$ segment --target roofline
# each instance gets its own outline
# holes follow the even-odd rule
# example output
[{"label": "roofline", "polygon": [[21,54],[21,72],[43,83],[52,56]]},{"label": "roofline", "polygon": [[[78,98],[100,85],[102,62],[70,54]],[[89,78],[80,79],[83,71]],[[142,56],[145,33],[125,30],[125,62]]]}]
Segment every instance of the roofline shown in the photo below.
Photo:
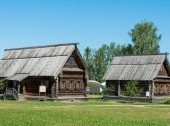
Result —
[{"label": "roofline", "polygon": [[145,64],[147,63],[139,64],[112,64],[112,63],[109,65],[152,65],[159,64],[163,64],[161,63],[149,63]]},{"label": "roofline", "polygon": [[85,72],[87,80],[89,80],[89,72],[86,65],[80,52],[78,48],[79,47],[75,47],[75,50],[79,56],[82,63],[85,69]]},{"label": "roofline", "polygon": [[170,77],[170,65],[167,55],[166,55],[164,63],[165,61],[167,64],[169,75]]},{"label": "roofline", "polygon": [[17,48],[5,49],[4,51],[16,50],[27,49],[41,48],[48,47],[54,47],[59,46],[72,45],[78,45],[80,43],[76,42],[78,43],[69,43],[57,44],[51,45],[37,46],[27,47]]},{"label": "roofline", "polygon": [[136,54],[132,55],[134,54],[130,55],[122,55],[112,56],[115,57],[119,57],[132,56],[142,56],[155,55],[166,55],[166,56],[170,54],[166,52],[165,53],[161,53],[153,54],[138,54],[134,55]]}]

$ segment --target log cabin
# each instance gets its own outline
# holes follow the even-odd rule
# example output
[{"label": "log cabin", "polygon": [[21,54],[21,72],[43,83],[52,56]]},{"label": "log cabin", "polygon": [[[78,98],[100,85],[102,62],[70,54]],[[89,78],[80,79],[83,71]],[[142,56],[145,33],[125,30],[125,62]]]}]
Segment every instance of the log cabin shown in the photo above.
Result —
[{"label": "log cabin", "polygon": [[6,97],[11,94],[16,99],[24,98],[35,97],[40,95],[40,85],[46,86],[45,96],[52,99],[69,98],[86,98],[86,89],[88,77],[87,70],[80,53],[77,46],[77,43],[69,43],[67,44],[62,44],[42,46],[28,47],[20,48],[6,49],[4,55],[0,61],[0,77],[6,79],[8,83],[6,90]]},{"label": "log cabin", "polygon": [[140,92],[139,97],[145,97],[147,91],[149,92],[149,96],[152,98],[162,96],[170,95],[170,67],[169,62],[167,57],[167,53],[162,53],[164,54],[146,55],[142,55],[122,56],[115,56],[109,66],[105,74],[103,79],[105,79],[107,88],[109,88],[113,87],[113,91],[111,95],[119,97],[124,96],[125,86],[126,85],[128,81],[132,81],[133,80],[138,81],[138,85],[141,90],[142,88],[141,94]]}]

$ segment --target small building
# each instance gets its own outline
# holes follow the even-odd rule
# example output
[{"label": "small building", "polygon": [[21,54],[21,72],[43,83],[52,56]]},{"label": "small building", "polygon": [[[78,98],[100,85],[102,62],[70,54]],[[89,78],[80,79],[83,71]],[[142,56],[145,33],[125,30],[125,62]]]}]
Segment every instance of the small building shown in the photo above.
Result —
[{"label": "small building", "polygon": [[77,43],[71,43],[67,44],[61,44],[55,45],[39,46],[22,48],[6,49],[4,55],[0,61],[0,77],[7,78],[8,84],[6,90],[7,95],[11,93],[17,98],[15,99],[39,96],[39,89],[40,85],[44,85],[46,88],[46,94],[45,94],[48,98],[55,99],[59,99],[63,97],[86,97],[86,89],[88,78],[87,71],[84,63],[80,53],[77,47]]},{"label": "small building", "polygon": [[142,90],[140,96],[144,96],[146,95],[146,91],[149,91],[150,95],[150,97],[154,97],[161,96],[170,95],[170,67],[169,62],[167,56],[167,54],[159,54],[155,55],[144,55],[124,56],[115,56],[112,61],[107,70],[104,76],[105,81],[106,79],[106,84],[107,88],[111,87],[115,88],[111,95],[119,96],[123,96],[124,95],[125,85],[126,85],[128,81],[135,80],[139,82],[139,86]]}]

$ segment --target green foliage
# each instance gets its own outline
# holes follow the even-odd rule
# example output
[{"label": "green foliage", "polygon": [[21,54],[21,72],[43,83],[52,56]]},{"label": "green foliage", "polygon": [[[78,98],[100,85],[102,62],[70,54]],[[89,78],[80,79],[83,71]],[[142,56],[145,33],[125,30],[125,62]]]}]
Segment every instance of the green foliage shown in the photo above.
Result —
[{"label": "green foliage", "polygon": [[134,97],[135,96],[139,94],[140,92],[140,91],[137,86],[138,85],[138,81],[128,81],[126,85],[125,86],[125,92],[124,92],[126,96]]},{"label": "green foliage", "polygon": [[111,87],[104,88],[102,92],[102,94],[107,95],[111,95],[115,94],[115,87],[113,86],[109,86]]},{"label": "green foliage", "polygon": [[113,42],[112,41],[109,45],[105,44],[104,44],[99,48],[94,51],[89,47],[86,48],[84,52],[84,57],[83,57],[89,72],[89,76],[91,80],[92,79],[99,81],[100,82],[104,81],[102,79],[107,68],[114,56],[137,54],[154,54],[159,53],[159,42],[162,36],[157,34],[158,29],[156,28],[152,22],[148,22],[144,21],[146,22],[139,23],[135,25],[133,29],[129,32],[129,34],[132,39],[133,45],[129,44],[125,45],[125,44],[120,45]]},{"label": "green foliage", "polygon": [[155,27],[153,22],[149,22],[145,21],[140,23],[139,23],[135,25],[133,29],[132,28],[130,32],[129,33],[129,34],[132,39],[133,44],[134,42],[134,51],[133,49],[134,54],[154,54],[159,53],[159,42],[161,38],[161,37],[162,36],[157,34],[158,29]]},{"label": "green foliage", "polygon": [[94,58],[94,62],[95,70],[94,74],[95,76],[95,80],[100,81],[98,82],[102,82],[102,79],[106,70],[108,63],[107,50],[108,52],[109,47],[107,45],[103,45],[102,47],[95,51]]},{"label": "green foliage", "polygon": [[0,78],[0,93],[4,93],[5,88],[7,83],[5,79],[4,78]]},{"label": "green foliage", "polygon": [[84,54],[83,58],[87,67],[90,80],[91,79],[95,79],[93,71],[94,71],[94,62],[93,51],[89,48],[91,47],[86,47],[84,51]]},{"label": "green foliage", "polygon": [[168,99],[164,99],[166,100],[162,102],[165,104],[170,104],[170,98],[166,98]]},{"label": "green foliage", "polygon": [[104,75],[109,64],[115,55],[116,56],[121,55],[125,55],[132,54],[133,48],[131,44],[125,45],[117,45],[113,42],[109,44],[110,45],[104,44],[99,48],[94,51],[89,47],[86,47],[84,53],[83,58],[85,62],[88,69],[90,79],[92,79],[96,80],[100,82],[102,82],[102,79]]}]

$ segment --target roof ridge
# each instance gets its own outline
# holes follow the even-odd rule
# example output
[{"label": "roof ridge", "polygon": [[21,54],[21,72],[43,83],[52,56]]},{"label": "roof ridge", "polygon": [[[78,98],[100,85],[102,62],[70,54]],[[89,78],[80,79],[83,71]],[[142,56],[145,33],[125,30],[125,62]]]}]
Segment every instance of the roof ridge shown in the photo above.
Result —
[{"label": "roof ridge", "polygon": [[164,52],[166,53],[162,53],[152,54],[140,54],[134,55],[136,54],[129,55],[125,55],[113,56],[114,57],[121,57],[134,56],[143,56],[156,55],[168,55],[170,53]]},{"label": "roof ridge", "polygon": [[25,47],[17,48],[5,49],[5,51],[15,50],[28,49],[40,48],[53,47],[60,46],[73,45],[77,45],[80,43],[76,42],[78,43],[65,43],[59,44],[47,45],[39,46]]}]

